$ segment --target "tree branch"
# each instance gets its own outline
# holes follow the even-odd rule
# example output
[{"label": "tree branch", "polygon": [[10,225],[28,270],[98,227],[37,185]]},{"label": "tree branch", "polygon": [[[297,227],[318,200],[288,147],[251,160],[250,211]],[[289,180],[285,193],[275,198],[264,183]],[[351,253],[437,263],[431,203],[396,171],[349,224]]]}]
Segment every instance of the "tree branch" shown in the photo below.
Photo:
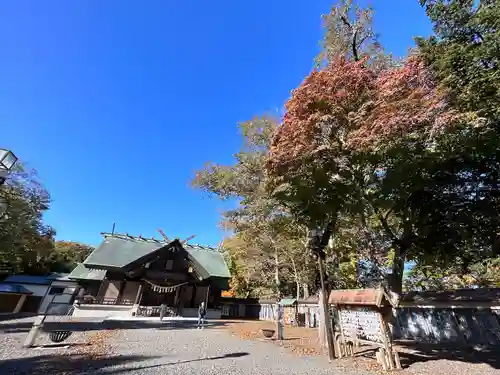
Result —
[{"label": "tree branch", "polygon": [[356,41],[358,33],[358,29],[356,29],[353,34],[352,46],[352,50],[355,61],[359,61],[359,56],[358,54]]},{"label": "tree branch", "polygon": [[356,42],[358,34],[359,29],[358,28],[354,28],[352,24],[349,21],[346,15],[345,14],[340,16],[341,21],[352,31],[353,31],[353,38],[351,44],[352,51],[355,61],[359,61],[358,47]]}]

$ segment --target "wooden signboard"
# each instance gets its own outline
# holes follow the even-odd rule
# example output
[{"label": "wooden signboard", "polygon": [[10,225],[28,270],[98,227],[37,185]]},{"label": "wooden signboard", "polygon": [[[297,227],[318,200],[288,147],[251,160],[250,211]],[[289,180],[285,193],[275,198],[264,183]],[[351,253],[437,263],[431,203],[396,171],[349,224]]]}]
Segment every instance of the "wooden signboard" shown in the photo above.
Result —
[{"label": "wooden signboard", "polygon": [[378,311],[369,308],[361,307],[355,308],[342,308],[339,312],[339,316],[344,336],[344,337],[383,344],[384,342],[383,332],[381,326],[380,315]]}]

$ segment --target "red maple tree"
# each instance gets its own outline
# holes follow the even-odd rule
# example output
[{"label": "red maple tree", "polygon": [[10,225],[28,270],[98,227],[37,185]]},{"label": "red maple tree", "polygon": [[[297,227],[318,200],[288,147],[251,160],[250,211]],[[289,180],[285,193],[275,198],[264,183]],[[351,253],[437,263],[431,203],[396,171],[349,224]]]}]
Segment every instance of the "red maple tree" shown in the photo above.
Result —
[{"label": "red maple tree", "polygon": [[357,61],[337,58],[324,69],[313,71],[293,93],[286,105],[286,113],[271,145],[268,168],[271,173],[277,175],[299,166],[305,158],[313,157],[317,152],[344,153],[390,146],[394,142],[402,139],[431,136],[451,126],[457,118],[456,113],[448,108],[445,96],[439,92],[436,82],[421,60],[416,56],[411,56],[400,66],[388,68],[377,74],[366,65],[364,60]]}]

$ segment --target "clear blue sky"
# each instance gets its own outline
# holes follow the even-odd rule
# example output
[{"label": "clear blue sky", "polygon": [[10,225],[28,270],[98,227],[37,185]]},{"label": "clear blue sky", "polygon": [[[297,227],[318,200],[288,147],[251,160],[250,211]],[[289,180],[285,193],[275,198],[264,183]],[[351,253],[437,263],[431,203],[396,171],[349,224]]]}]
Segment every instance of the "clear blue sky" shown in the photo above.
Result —
[{"label": "clear blue sky", "polygon": [[[117,231],[146,236],[158,235],[155,229],[163,228],[168,235],[183,237],[196,233],[193,243],[215,244],[223,238],[216,225],[224,205],[189,187],[189,180],[195,170],[208,161],[228,163],[240,144],[235,124],[257,114],[282,108],[290,93],[310,70],[322,34],[320,16],[328,11],[333,1],[277,0],[227,1],[159,0],[128,1],[124,0],[28,0],[2,2],[0,10],[0,147],[10,148],[25,162],[36,169],[52,195],[53,204],[45,219],[58,231],[58,238],[94,244],[100,243],[100,231],[110,231],[114,221]],[[387,49],[397,55],[404,55],[412,43],[412,36],[429,34],[429,24],[417,0],[393,1],[373,0],[377,11],[376,26]]]}]

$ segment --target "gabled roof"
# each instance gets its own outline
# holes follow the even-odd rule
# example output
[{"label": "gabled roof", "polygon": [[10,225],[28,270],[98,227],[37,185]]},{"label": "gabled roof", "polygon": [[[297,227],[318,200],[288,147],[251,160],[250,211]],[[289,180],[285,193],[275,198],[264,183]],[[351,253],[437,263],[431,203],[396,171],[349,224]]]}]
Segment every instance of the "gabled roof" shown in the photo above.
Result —
[{"label": "gabled roof", "polygon": [[87,258],[83,263],[88,268],[120,268],[124,268],[138,260],[151,254],[158,250],[171,245],[167,243],[155,240],[142,239],[137,237],[118,236],[106,236],[103,241]]},{"label": "gabled roof", "polygon": [[291,306],[296,304],[297,302],[297,300],[293,298],[282,298],[278,303],[278,305],[287,306]]},{"label": "gabled roof", "polygon": [[83,264],[79,263],[68,276],[68,279],[73,280],[93,280],[102,281],[105,277],[107,270],[86,268]]},{"label": "gabled roof", "polygon": [[75,268],[69,277],[71,279],[89,279],[84,275],[85,269],[99,269],[103,270],[102,278],[104,278],[105,270],[116,268],[129,268],[147,261],[154,258],[155,253],[165,250],[169,248],[176,249],[184,249],[188,255],[189,260],[203,279],[211,278],[226,279],[230,279],[230,273],[222,253],[213,248],[198,245],[182,244],[177,240],[170,242],[142,238],[125,235],[105,235],[103,242],[90,254],[80,267]]},{"label": "gabled roof", "polygon": [[228,268],[222,253],[215,249],[211,248],[200,247],[195,245],[184,244],[183,246],[189,255],[190,260],[194,263],[203,278],[215,277],[222,278],[230,278],[231,276]]},{"label": "gabled roof", "polygon": [[371,289],[363,289],[341,290],[335,290],[331,291],[328,301],[330,304],[339,305],[359,305],[380,307],[386,305],[395,305],[395,304],[383,289],[377,289],[373,288]]},{"label": "gabled roof", "polygon": [[7,277],[3,282],[12,283],[24,284],[41,285],[51,285],[52,281],[66,278],[69,274],[57,273],[54,273],[44,276],[22,275],[24,274],[16,275],[12,275]]},{"label": "gabled roof", "polygon": [[12,284],[0,283],[0,294],[21,294],[30,295],[33,293],[21,285],[19,284]]}]

